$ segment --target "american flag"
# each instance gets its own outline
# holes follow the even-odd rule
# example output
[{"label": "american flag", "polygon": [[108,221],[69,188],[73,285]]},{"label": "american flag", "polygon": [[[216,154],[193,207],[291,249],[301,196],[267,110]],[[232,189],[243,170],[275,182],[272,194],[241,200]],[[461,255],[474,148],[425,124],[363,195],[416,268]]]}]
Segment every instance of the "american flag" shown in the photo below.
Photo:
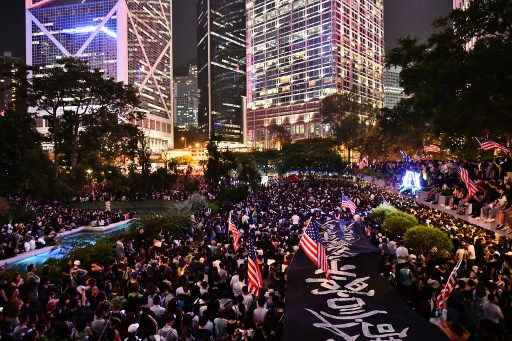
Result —
[{"label": "american flag", "polygon": [[468,171],[464,168],[463,167],[459,167],[459,174],[460,178],[464,183],[468,191],[468,193],[470,197],[474,195],[474,194],[478,192],[478,188],[474,182],[470,179]]},{"label": "american flag", "polygon": [[263,288],[263,279],[261,270],[260,265],[257,260],[257,256],[254,238],[250,237],[248,243],[248,266],[247,270],[248,284],[249,291],[255,295],[258,295],[259,290]]},{"label": "american flag", "polygon": [[236,226],[232,221],[231,214],[231,212],[230,212],[228,220],[228,226],[229,232],[230,232],[233,239],[233,245],[235,252],[237,252],[240,246],[240,233]]},{"label": "american flag", "polygon": [[494,150],[496,149],[502,152],[507,154],[511,154],[511,153],[510,149],[509,149],[503,145],[500,144],[494,141],[489,141],[491,140],[480,143],[480,147],[481,149],[486,151],[490,150]]},{"label": "american flag", "polygon": [[364,156],[358,164],[358,168],[361,169],[368,167],[369,163],[368,158],[368,156]]},{"label": "american flag", "polygon": [[322,243],[320,233],[317,225],[311,222],[311,218],[307,221],[305,230],[302,236],[299,244],[302,249],[306,255],[315,266],[320,269],[324,272],[327,278],[329,278],[329,274],[328,261],[326,253],[326,249]]},{"label": "american flag", "polygon": [[440,153],[441,151],[440,147],[436,145],[432,144],[431,145],[425,146],[424,147],[424,151],[428,153]]},{"label": "american flag", "polygon": [[342,198],[341,202],[341,206],[342,208],[346,208],[350,210],[352,214],[356,214],[355,213],[357,207],[353,201],[348,197],[343,195]]},{"label": "american flag", "polygon": [[447,282],[438,296],[437,295],[436,302],[436,306],[438,310],[444,309],[446,306],[446,302],[448,299],[456,284],[457,272],[461,264],[462,260],[459,260],[457,264],[452,271],[449,277]]}]

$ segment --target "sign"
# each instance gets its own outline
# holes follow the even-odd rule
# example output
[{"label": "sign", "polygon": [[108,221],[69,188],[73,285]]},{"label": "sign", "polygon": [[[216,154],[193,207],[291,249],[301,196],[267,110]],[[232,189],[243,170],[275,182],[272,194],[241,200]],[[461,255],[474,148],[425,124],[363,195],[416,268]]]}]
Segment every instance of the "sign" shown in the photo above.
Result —
[{"label": "sign", "polygon": [[341,340],[345,341],[366,340],[381,341],[420,340],[447,340],[443,333],[436,327],[410,309],[390,284],[379,275],[379,266],[380,256],[376,253],[376,249],[364,235],[362,225],[353,224],[345,229],[345,240],[339,238],[337,222],[332,219],[321,226],[327,233],[326,242],[329,265],[330,279],[326,279],[321,270],[317,270],[301,250],[298,251],[288,271],[288,286],[286,294],[286,317],[284,335],[284,340]]}]

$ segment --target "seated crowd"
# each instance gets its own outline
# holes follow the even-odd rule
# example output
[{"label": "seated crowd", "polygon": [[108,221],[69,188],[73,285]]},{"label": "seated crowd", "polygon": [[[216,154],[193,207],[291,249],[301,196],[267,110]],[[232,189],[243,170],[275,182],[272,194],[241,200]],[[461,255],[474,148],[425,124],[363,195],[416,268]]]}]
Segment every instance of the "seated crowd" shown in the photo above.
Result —
[{"label": "seated crowd", "polygon": [[[143,238],[143,231],[136,237],[120,239],[115,246],[115,262],[85,264],[73,259],[58,280],[52,279],[47,264],[40,269],[29,266],[26,275],[0,282],[0,333],[8,340],[40,340],[43,336],[52,340],[281,340],[286,288],[286,270],[297,247],[304,222],[313,214],[320,220],[336,214],[342,195],[351,196],[362,216],[384,201],[417,216],[422,223],[427,222],[448,232],[455,246],[455,252],[442,258],[435,249],[426,254],[420,254],[406,248],[401,238],[391,239],[382,234],[378,226],[366,222],[369,238],[380,247],[382,255],[381,273],[400,288],[405,300],[420,314],[428,318],[434,315],[433,301],[446,281],[455,261],[462,258],[463,264],[455,290],[448,302],[448,318],[457,329],[479,337],[487,336],[500,337],[512,328],[512,293],[510,245],[507,239],[496,240],[494,233],[480,229],[452,216],[419,204],[412,199],[360,180],[333,179],[325,180],[311,178],[292,183],[283,179],[270,183],[267,187],[251,193],[246,200],[224,208],[215,213],[205,210],[192,216],[190,230],[181,239],[162,233],[158,243]],[[255,237],[259,263],[262,268],[264,287],[257,295],[249,293],[247,275],[247,238],[250,234]],[[231,218],[242,234],[241,248],[235,252],[229,238],[227,222],[231,211]],[[349,213],[344,211],[342,218],[349,218]]]},{"label": "seated crowd", "polygon": [[[496,222],[499,230],[512,224],[512,165],[510,159],[502,160],[497,159],[492,161],[470,162],[459,164],[453,161],[442,161],[428,160],[392,162],[377,162],[370,164],[369,168],[379,175],[389,179],[391,185],[399,184],[406,170],[412,170],[420,173],[421,184],[426,194],[424,199],[430,202],[443,204],[461,214],[469,214],[474,218],[481,219],[488,223]],[[461,180],[458,172],[461,165],[468,171],[470,179],[474,182],[478,190],[475,195],[469,196],[465,185]],[[446,202],[439,202],[441,197],[449,198]]]},{"label": "seated crowd", "polygon": [[91,210],[69,207],[57,202],[43,202],[31,200],[20,197],[12,197],[12,204],[23,208],[27,216],[19,221],[13,221],[0,226],[0,260],[12,257],[25,252],[50,245],[55,244],[55,237],[60,233],[84,226],[105,226],[125,219],[125,214],[118,210],[107,211],[103,209],[99,209]]}]

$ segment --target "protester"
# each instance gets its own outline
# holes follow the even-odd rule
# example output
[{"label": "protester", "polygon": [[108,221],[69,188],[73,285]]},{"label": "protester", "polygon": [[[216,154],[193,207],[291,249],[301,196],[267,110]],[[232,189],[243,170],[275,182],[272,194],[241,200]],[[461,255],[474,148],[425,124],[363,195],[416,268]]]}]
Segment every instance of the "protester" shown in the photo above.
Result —
[{"label": "protester", "polygon": [[[511,299],[512,295],[510,243],[504,239],[496,240],[494,233],[480,229],[452,216],[418,204],[412,199],[360,180],[344,179],[321,179],[312,177],[296,181],[279,179],[258,190],[252,192],[246,200],[225,206],[217,212],[206,210],[194,213],[190,230],[181,239],[163,231],[159,237],[161,245],[155,246],[154,240],[147,240],[141,235],[119,240],[111,247],[116,260],[111,263],[84,264],[80,259],[73,260],[60,279],[49,279],[47,266],[39,270],[29,267],[26,275],[13,281],[17,286],[7,283],[1,286],[0,306],[4,308],[0,320],[0,331],[6,340],[23,340],[35,332],[33,339],[108,340],[193,340],[281,340],[286,288],[286,271],[297,248],[304,224],[310,218],[321,223],[331,219],[352,220],[352,213],[340,209],[340,202],[343,195],[351,198],[357,205],[357,230],[359,234],[367,234],[382,252],[381,273],[400,287],[405,300],[427,319],[435,315],[433,303],[459,256],[464,262],[457,285],[448,302],[448,319],[474,335],[488,334],[502,336],[512,328]],[[431,250],[427,255],[411,251],[400,237],[393,241],[366,218],[368,212],[384,201],[414,215],[422,222],[429,220],[430,224],[448,232],[457,251],[442,260]],[[258,264],[261,269],[263,288],[254,293],[250,293],[247,273],[248,239],[254,237]],[[241,235],[240,248],[235,252],[228,228],[229,216]]]}]

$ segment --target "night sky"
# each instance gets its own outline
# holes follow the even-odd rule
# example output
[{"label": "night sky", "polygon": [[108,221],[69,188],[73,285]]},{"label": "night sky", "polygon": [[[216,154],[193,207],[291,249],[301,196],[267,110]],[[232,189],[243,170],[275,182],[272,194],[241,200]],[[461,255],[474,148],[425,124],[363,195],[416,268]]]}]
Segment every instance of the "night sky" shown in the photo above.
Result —
[{"label": "night sky", "polygon": [[[409,35],[423,39],[429,36],[433,19],[447,14],[451,8],[452,0],[385,0],[385,32],[386,48],[394,47],[398,38],[402,36]],[[195,49],[196,35],[195,19],[196,11],[196,0],[174,0],[174,35],[175,69],[195,61],[196,53]],[[11,51],[15,57],[24,57],[24,28],[24,0],[0,0],[0,21],[2,25],[0,32],[0,52]]]}]

